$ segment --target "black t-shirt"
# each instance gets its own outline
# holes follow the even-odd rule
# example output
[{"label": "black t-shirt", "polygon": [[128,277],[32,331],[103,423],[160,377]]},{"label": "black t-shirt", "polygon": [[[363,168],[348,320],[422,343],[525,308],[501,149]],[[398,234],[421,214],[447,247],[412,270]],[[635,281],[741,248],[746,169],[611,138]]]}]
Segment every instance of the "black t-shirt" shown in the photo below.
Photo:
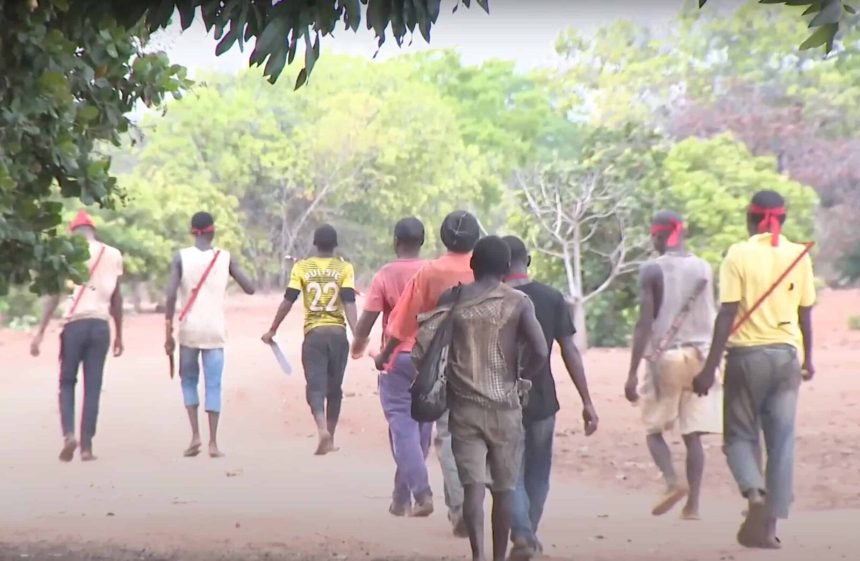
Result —
[{"label": "black t-shirt", "polygon": [[[533,303],[537,319],[541,325],[550,353],[556,340],[563,337],[572,336],[575,332],[569,306],[562,293],[552,287],[533,281],[515,288],[527,294]],[[560,408],[557,397],[555,385],[549,360],[539,373],[523,373],[534,382],[529,395],[528,404],[524,411],[524,419],[532,421],[538,421],[548,418],[556,413]]]}]

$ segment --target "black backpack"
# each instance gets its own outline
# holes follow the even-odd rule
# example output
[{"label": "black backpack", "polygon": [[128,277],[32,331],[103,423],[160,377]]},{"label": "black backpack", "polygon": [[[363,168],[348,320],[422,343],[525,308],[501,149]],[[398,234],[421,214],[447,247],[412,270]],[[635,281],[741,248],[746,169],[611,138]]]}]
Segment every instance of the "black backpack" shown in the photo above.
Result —
[{"label": "black backpack", "polygon": [[460,298],[462,290],[462,283],[453,289],[453,302],[449,305],[441,306],[418,317],[419,327],[412,353],[412,358],[417,370],[417,375],[410,389],[411,397],[411,416],[415,421],[424,423],[437,421],[448,409],[447,398],[448,362],[453,335],[453,312]]}]

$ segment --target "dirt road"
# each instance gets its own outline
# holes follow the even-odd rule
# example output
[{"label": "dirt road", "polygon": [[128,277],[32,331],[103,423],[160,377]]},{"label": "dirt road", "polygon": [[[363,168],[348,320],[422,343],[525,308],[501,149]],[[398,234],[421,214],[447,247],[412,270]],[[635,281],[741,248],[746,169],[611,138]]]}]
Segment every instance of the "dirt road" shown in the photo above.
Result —
[{"label": "dirt road", "polygon": [[[29,358],[25,334],[0,332],[0,439],[0,559],[238,560],[267,559],[466,559],[468,545],[448,535],[437,462],[430,459],[438,513],[426,520],[394,519],[386,513],[393,471],[369,361],[350,364],[338,454],[314,458],[313,430],[304,401],[298,354],[301,327],[293,317],[282,340],[297,372],[291,377],[284,376],[258,337],[268,324],[275,301],[262,297],[231,300],[222,446],[228,456],[217,460],[180,456],[189,438],[177,380],[170,381],[161,346],[162,322],[156,315],[129,319],[126,356],[108,362],[96,450],[99,462],[62,464],[55,459],[60,442],[56,404],[56,337],[48,336],[40,359]],[[703,561],[776,559],[825,561],[857,558],[860,543],[860,379],[856,374],[860,337],[845,330],[845,316],[860,308],[860,292],[827,293],[815,320],[819,338],[818,380],[804,388],[799,424],[796,515],[783,528],[784,552],[747,552],[732,543],[742,506],[733,489],[716,438],[709,441],[703,522],[680,522],[674,513],[658,520],[647,514],[659,485],[636,423],[636,411],[619,397],[627,359],[625,351],[592,351],[585,357],[602,424],[597,436],[587,439],[581,433],[576,398],[569,382],[559,379],[563,411],[559,419],[555,475],[542,533],[548,554],[557,559]]]}]

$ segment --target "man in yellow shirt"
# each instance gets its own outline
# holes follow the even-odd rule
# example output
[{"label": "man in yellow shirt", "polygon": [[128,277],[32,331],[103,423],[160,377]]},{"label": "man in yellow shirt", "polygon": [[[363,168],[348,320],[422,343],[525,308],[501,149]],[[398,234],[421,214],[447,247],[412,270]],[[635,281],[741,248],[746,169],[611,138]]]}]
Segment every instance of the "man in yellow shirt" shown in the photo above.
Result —
[{"label": "man in yellow shirt", "polygon": [[[779,233],[786,216],[783,197],[772,191],[761,191],[754,196],[746,215],[751,238],[730,248],[720,269],[720,297],[722,305],[715,323],[713,341],[705,366],[694,382],[694,390],[702,396],[711,388],[724,351],[728,348],[724,392],[724,450],[730,468],[749,506],[746,518],[737,536],[739,542],[746,547],[773,549],[781,547],[776,532],[777,519],[787,519],[792,498],[796,407],[801,380],[813,377],[811,310],[816,298],[811,260],[802,244],[792,243]],[[765,476],[759,466],[759,436],[763,431],[768,452]]]},{"label": "man in yellow shirt", "polygon": [[346,322],[354,333],[357,322],[354,285],[354,271],[352,265],[333,255],[337,244],[337,232],[331,225],[322,225],[315,231],[314,239],[317,255],[297,262],[293,267],[285,295],[269,331],[261,339],[270,345],[278,329],[301,293],[305,311],[304,331],[305,337],[302,347],[302,361],[306,379],[306,397],[319,431],[319,441],[316,454],[321,455],[334,451],[334,435],[340,413],[342,400],[342,385],[349,354],[349,345],[346,333]]}]

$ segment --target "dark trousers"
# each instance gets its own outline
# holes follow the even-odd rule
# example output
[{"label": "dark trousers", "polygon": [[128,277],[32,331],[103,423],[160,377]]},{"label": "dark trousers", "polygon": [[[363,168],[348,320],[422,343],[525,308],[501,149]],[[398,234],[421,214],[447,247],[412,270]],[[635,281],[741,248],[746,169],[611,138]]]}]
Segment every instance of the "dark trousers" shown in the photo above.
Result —
[{"label": "dark trousers", "polygon": [[75,390],[79,366],[83,363],[84,379],[84,390],[83,409],[80,432],[82,449],[89,450],[92,444],[92,439],[96,433],[96,428],[105,362],[110,343],[110,329],[107,321],[96,319],[83,319],[67,323],[61,334],[60,357],[59,403],[63,435],[74,434],[75,412]]},{"label": "dark trousers", "polygon": [[314,416],[325,413],[329,421],[336,423],[340,413],[342,398],[342,385],[349,355],[349,345],[345,328],[333,326],[316,327],[306,334],[302,348],[302,361],[306,379],[306,399]]}]

